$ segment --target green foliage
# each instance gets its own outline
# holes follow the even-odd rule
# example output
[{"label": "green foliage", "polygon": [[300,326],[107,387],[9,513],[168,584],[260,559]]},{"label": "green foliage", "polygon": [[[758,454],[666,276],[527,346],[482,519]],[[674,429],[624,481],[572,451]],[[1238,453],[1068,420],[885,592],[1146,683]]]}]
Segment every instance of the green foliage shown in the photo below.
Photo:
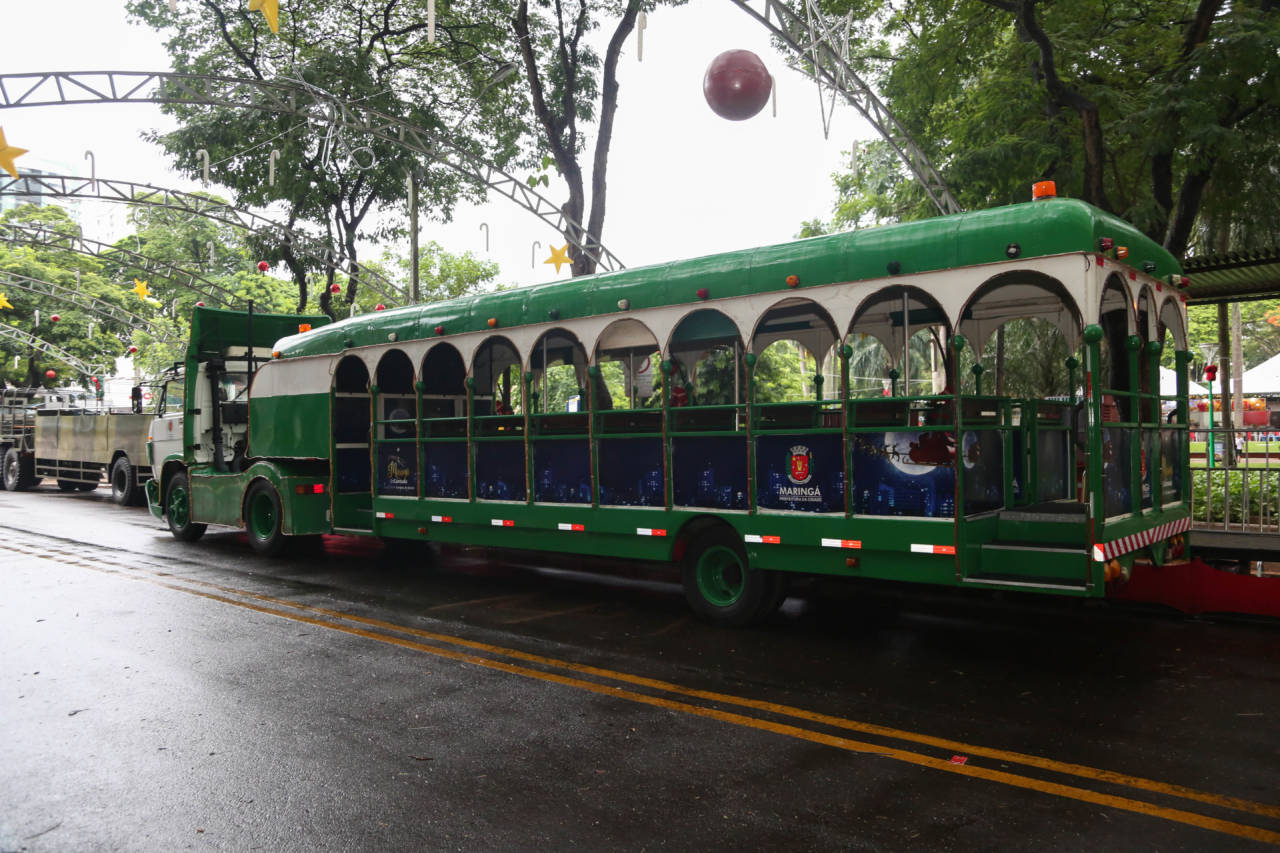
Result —
[{"label": "green foliage", "polygon": [[1273,524],[1277,516],[1278,497],[1280,497],[1280,470],[1252,471],[1233,469],[1211,471],[1202,469],[1193,471],[1192,482],[1192,505],[1195,520],[1201,521],[1257,524],[1262,518],[1263,505],[1268,506],[1268,514]]},{"label": "green foliage", "polygon": [[[448,252],[437,241],[430,241],[419,247],[419,302],[426,303],[441,301],[492,289],[505,289],[502,285],[494,286],[494,281],[501,269],[496,262],[481,260],[469,251],[459,254]],[[383,265],[394,266],[399,270],[401,279],[407,281],[410,274],[410,259],[391,252],[384,252]]]}]

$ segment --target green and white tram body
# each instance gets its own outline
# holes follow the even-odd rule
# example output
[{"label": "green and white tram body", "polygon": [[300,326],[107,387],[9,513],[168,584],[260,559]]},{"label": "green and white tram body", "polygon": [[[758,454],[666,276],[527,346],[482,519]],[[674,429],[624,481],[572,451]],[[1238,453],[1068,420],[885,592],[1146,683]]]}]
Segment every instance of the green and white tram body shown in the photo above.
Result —
[{"label": "green and white tram body", "polygon": [[[676,562],[694,611],[714,621],[743,625],[772,611],[794,572],[1099,597],[1126,578],[1135,560],[1160,564],[1185,558],[1189,511],[1185,281],[1174,258],[1130,225],[1083,202],[1049,199],[363,315],[341,320],[196,309],[186,366],[185,412],[153,423],[151,506],[179,538],[195,539],[208,523],[244,527],[255,550],[276,554],[295,537],[336,533]],[[1060,398],[1022,399],[992,394],[993,376],[959,368],[1015,318],[1040,318],[1064,337],[1070,391]],[[754,372],[767,345],[795,340],[820,361],[811,399],[760,403]],[[858,396],[850,364],[869,341],[878,342],[892,367],[872,396]],[[576,406],[548,400],[545,371],[570,371],[580,391]],[[1161,398],[1157,364],[1166,345],[1176,350],[1178,393]],[[922,339],[933,351],[927,376],[908,354]],[[614,400],[603,378],[622,375],[623,395]],[[708,382],[715,358],[728,381]]]}]

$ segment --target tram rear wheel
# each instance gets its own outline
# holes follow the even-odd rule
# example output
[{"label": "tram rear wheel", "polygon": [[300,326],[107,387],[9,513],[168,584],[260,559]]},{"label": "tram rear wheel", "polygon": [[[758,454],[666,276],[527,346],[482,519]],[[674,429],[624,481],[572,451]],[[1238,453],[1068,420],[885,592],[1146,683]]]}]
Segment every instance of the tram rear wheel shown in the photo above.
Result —
[{"label": "tram rear wheel", "polygon": [[772,613],[780,603],[778,581],[771,572],[750,568],[746,552],[741,540],[730,527],[717,527],[702,532],[695,538],[686,552],[682,564],[682,576],[686,599],[697,616],[715,624],[736,627],[744,626],[760,621]]},{"label": "tram rear wheel", "polygon": [[164,504],[166,520],[173,536],[182,541],[192,542],[200,538],[206,531],[207,525],[193,522],[191,516],[191,496],[188,476],[184,471],[173,475],[165,492]]},{"label": "tram rear wheel", "polygon": [[254,551],[264,556],[274,557],[282,554],[289,540],[284,533],[282,528],[283,516],[281,502],[275,488],[266,480],[258,480],[250,488],[245,501],[244,516],[249,542]]}]

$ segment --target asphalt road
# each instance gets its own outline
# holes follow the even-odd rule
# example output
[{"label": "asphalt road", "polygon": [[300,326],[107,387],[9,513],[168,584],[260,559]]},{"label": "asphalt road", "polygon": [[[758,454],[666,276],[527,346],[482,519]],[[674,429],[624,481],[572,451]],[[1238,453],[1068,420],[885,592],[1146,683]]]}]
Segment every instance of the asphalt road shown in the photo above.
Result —
[{"label": "asphalt road", "polygon": [[0,851],[343,850],[1188,850],[1249,850],[1280,844],[1280,624],[1198,620],[1095,603],[818,584],[800,591],[769,624],[752,630],[718,630],[689,618],[678,585],[628,565],[623,579],[582,572],[606,566],[472,551],[441,555],[389,554],[374,542],[331,537],[316,552],[275,562],[256,558],[236,531],[211,532],[197,544],[178,543],[144,510],[113,507],[106,492],[65,494],[49,488],[0,496]]}]

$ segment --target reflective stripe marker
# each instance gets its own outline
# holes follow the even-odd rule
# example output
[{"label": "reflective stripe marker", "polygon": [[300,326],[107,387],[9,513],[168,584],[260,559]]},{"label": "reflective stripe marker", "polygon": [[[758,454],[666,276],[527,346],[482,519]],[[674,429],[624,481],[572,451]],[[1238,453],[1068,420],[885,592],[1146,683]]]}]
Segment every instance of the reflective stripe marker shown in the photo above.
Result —
[{"label": "reflective stripe marker", "polygon": [[386,512],[376,512],[375,516],[380,519],[395,519],[394,513]]},{"label": "reflective stripe marker", "polygon": [[585,530],[585,526],[582,524],[558,523],[557,529],[563,531],[581,532]]},{"label": "reflective stripe marker", "polygon": [[821,545],[824,547],[829,547],[851,549],[862,549],[862,540],[850,540],[826,538],[821,538]]},{"label": "reflective stripe marker", "polygon": [[445,516],[433,515],[431,517],[431,521],[437,523],[452,523],[452,518],[449,516]]},{"label": "reflective stripe marker", "polygon": [[654,536],[665,537],[667,533],[666,529],[638,528],[636,529],[637,535],[646,536]]},{"label": "reflective stripe marker", "polygon": [[954,546],[941,545],[919,544],[912,543],[909,550],[914,553],[942,554],[946,555],[949,554],[954,555],[956,551]]},{"label": "reflective stripe marker", "polygon": [[759,544],[781,544],[781,540],[780,536],[749,534],[744,534],[744,541],[748,543]]},{"label": "reflective stripe marker", "polygon": [[498,519],[491,519],[491,525],[499,527],[514,527],[514,520]]},{"label": "reflective stripe marker", "polygon": [[1092,550],[1093,560],[1099,562],[1105,562],[1105,557],[1103,547],[1098,544],[1094,544]]}]

